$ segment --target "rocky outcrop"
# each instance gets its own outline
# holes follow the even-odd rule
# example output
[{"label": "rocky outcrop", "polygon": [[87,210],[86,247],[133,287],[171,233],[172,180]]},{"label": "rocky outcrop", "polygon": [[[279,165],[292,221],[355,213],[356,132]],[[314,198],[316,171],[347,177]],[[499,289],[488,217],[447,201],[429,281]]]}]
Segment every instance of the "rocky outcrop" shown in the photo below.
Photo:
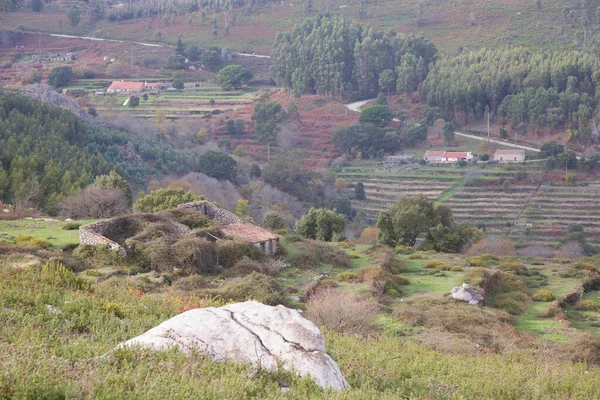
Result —
[{"label": "rocky outcrop", "polygon": [[232,361],[242,363],[251,363],[259,368],[276,369],[279,361],[284,369],[293,370],[302,376],[311,376],[320,387],[343,390],[349,387],[336,363],[326,352],[324,338],[320,331],[313,323],[302,317],[298,311],[281,306],[272,307],[256,302],[250,301],[217,308],[194,309],[175,316],[143,334],[118,346],[140,346],[161,349],[175,345],[185,352],[194,349],[210,356],[215,361]]},{"label": "rocky outcrop", "polygon": [[34,99],[48,104],[57,106],[61,108],[70,110],[76,115],[87,122],[94,124],[101,124],[100,120],[86,113],[84,109],[75,101],[69,97],[56,91],[54,88],[45,84],[31,84],[20,92]]},{"label": "rocky outcrop", "polygon": [[473,305],[482,306],[485,304],[485,299],[483,294],[478,290],[476,288],[465,283],[460,286],[456,287],[452,289],[451,294],[454,299],[461,300]]}]

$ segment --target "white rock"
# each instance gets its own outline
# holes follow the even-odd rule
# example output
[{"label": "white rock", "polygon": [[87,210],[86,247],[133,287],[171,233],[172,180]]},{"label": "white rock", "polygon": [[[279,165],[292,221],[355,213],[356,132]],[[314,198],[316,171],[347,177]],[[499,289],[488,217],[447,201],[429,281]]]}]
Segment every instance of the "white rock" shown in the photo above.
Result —
[{"label": "white rock", "polygon": [[343,390],[349,387],[338,366],[326,353],[324,337],[320,331],[313,323],[302,317],[298,311],[281,306],[272,307],[256,302],[250,301],[217,308],[194,309],[175,316],[143,334],[117,346],[141,346],[161,349],[176,345],[185,352],[195,349],[210,356],[214,361],[224,361],[229,360],[242,363],[249,363],[267,369],[276,369],[278,360],[284,369],[294,370],[302,376],[311,376],[320,387]]},{"label": "white rock", "polygon": [[453,298],[463,301],[473,305],[482,306],[485,304],[485,299],[483,295],[480,291],[473,287],[465,283],[464,282],[461,286],[453,288],[451,292]]},{"label": "white rock", "polygon": [[48,304],[46,304],[46,309],[51,312],[54,313],[58,313],[62,314],[62,311],[58,308],[52,305]]}]

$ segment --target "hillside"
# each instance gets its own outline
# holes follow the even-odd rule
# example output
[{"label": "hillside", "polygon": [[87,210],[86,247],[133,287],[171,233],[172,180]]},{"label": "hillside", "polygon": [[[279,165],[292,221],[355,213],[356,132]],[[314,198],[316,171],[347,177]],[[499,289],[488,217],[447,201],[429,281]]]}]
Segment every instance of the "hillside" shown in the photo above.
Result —
[{"label": "hillside", "polygon": [[[27,224],[8,223],[54,245],[50,250],[0,243],[0,314],[3,320],[0,356],[5,373],[0,376],[0,395],[7,397],[41,397],[145,398],[150,390],[153,396],[186,398],[203,392],[207,397],[248,398],[315,398],[358,399],[411,397],[504,399],[521,398],[593,399],[600,389],[594,375],[600,372],[596,350],[600,334],[598,327],[598,258],[552,260],[529,257],[464,256],[412,251],[347,242],[327,244],[285,236],[277,263],[244,260],[219,272],[192,274],[147,269],[132,258],[124,259],[87,246],[64,245],[66,238],[48,237],[47,225],[59,230],[62,223],[38,221]],[[337,393],[324,391],[309,380],[284,372],[256,371],[247,366],[218,362],[196,354],[186,356],[178,351],[119,350],[101,358],[119,344],[186,310],[221,305],[250,298],[302,308],[311,319],[315,299],[334,292],[325,310],[351,318],[341,327],[324,318],[314,320],[326,333],[327,349],[349,382],[351,390]],[[488,305],[480,308],[447,297],[451,289],[465,281],[486,288]],[[547,290],[557,301],[534,297],[542,289]],[[269,276],[250,271],[270,264]],[[76,273],[60,271],[58,260]]]},{"label": "hillside", "polygon": [[[351,2],[322,0],[312,0],[312,13],[325,12],[342,15],[349,19],[356,19],[370,25],[405,32],[422,32],[444,52],[451,53],[462,47],[475,48],[484,46],[515,45],[555,49],[581,46],[584,38],[584,29],[580,23],[581,1],[541,0],[539,11],[534,0],[503,0],[490,3],[479,0],[426,1],[418,3],[408,0],[355,1]],[[12,13],[0,13],[0,25],[11,30],[21,25],[27,30],[64,33],[142,41],[155,41],[160,31],[160,39],[173,43],[182,35],[185,40],[193,41],[202,47],[216,46],[228,46],[235,50],[261,54],[269,54],[276,33],[290,28],[306,16],[305,2],[295,1],[286,3],[274,2],[235,9],[235,22],[229,23],[228,34],[225,36],[226,13],[210,11],[204,22],[199,11],[177,16],[167,14],[114,22],[100,20],[88,25],[81,24],[75,28],[69,27],[65,17],[66,8],[48,7],[41,19],[37,13],[26,12],[24,8]],[[594,44],[598,25],[594,23],[588,26],[588,44]],[[213,17],[218,21],[217,36],[213,36],[211,22]],[[595,19],[595,11],[590,3],[590,16]]]}]

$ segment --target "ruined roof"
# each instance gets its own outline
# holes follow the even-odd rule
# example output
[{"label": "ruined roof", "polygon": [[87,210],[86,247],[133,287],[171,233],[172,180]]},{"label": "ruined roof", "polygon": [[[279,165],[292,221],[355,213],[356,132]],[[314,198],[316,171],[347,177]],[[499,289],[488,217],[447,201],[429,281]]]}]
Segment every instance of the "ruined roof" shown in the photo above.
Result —
[{"label": "ruined roof", "polygon": [[246,222],[236,215],[226,210],[221,208],[206,200],[192,202],[178,205],[178,208],[192,209],[204,215],[213,220],[219,221],[223,224],[220,228],[222,232],[228,236],[242,240],[251,244],[279,238],[278,236],[252,223]]},{"label": "ruined roof", "polygon": [[241,222],[221,226],[221,231],[227,235],[247,242],[251,244],[279,238],[278,236],[260,227],[250,223]]},{"label": "ruined roof", "polygon": [[446,152],[444,156],[444,158],[466,158],[468,157],[468,153],[466,152]]},{"label": "ruined roof", "polygon": [[120,81],[119,81],[113,81],[109,88],[109,90],[141,90],[144,84],[143,82]]},{"label": "ruined roof", "polygon": [[446,152],[447,151],[427,151],[424,153],[424,157],[443,157]]}]

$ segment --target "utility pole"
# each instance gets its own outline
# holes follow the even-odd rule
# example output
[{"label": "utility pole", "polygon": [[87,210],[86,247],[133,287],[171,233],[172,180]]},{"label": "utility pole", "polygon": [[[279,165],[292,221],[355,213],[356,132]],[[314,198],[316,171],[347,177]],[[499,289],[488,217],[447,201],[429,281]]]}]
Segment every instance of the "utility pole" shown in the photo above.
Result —
[{"label": "utility pole", "polygon": [[490,142],[490,111],[488,111],[487,125],[488,141],[488,145]]},{"label": "utility pole", "polygon": [[133,42],[131,45],[131,69],[133,72],[134,68],[133,49]]}]

